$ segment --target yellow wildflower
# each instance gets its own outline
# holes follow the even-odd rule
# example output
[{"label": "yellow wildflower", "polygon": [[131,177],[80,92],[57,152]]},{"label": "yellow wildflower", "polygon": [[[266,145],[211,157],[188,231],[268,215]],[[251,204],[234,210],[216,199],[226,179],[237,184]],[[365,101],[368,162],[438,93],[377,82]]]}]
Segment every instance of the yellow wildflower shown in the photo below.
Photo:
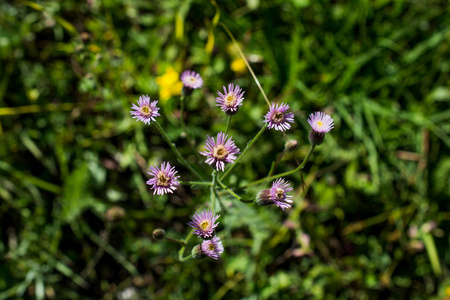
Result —
[{"label": "yellow wildflower", "polygon": [[172,97],[172,96],[176,96],[181,95],[182,85],[181,81],[179,79],[179,74],[170,66],[163,75],[156,77],[156,81],[160,88],[160,101],[166,101]]},{"label": "yellow wildflower", "polygon": [[246,70],[246,65],[243,59],[241,58],[235,58],[231,63],[231,68],[234,72],[239,73],[244,73]]}]

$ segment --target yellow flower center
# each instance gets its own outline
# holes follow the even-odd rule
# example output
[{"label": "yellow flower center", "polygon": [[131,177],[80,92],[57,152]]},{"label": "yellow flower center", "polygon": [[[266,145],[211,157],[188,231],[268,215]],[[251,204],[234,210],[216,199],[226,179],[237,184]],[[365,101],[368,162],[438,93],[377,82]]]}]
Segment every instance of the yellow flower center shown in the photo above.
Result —
[{"label": "yellow flower center", "polygon": [[235,95],[231,93],[229,94],[225,97],[225,105],[229,107],[231,107],[235,105],[237,99]]},{"label": "yellow flower center", "polygon": [[283,121],[284,117],[282,113],[280,112],[276,112],[273,116],[272,120],[277,123],[281,123],[279,122]]},{"label": "yellow flower center", "polygon": [[323,126],[324,125],[322,121],[317,121],[317,125],[319,126]]},{"label": "yellow flower center", "polygon": [[276,192],[275,194],[277,199],[282,199],[284,195],[284,190],[279,188],[278,189],[277,187]]},{"label": "yellow flower center", "polygon": [[150,106],[146,105],[142,107],[141,106],[141,111],[143,115],[148,116],[150,116],[152,112],[152,108],[151,110]]},{"label": "yellow flower center", "polygon": [[157,184],[158,186],[162,186],[166,187],[169,186],[169,182],[170,180],[169,176],[166,175],[163,171],[159,171],[159,172],[157,176]]},{"label": "yellow flower center", "polygon": [[211,242],[208,247],[208,250],[213,251],[215,248],[213,244]]},{"label": "yellow flower center", "polygon": [[229,153],[223,145],[219,145],[215,147],[214,146],[213,153],[213,157],[218,159],[221,160],[225,159],[226,157]]},{"label": "yellow flower center", "polygon": [[197,80],[193,77],[190,77],[189,80],[193,83]]},{"label": "yellow flower center", "polygon": [[204,232],[207,228],[208,230],[209,224],[208,220],[205,220],[200,223],[200,227]]}]

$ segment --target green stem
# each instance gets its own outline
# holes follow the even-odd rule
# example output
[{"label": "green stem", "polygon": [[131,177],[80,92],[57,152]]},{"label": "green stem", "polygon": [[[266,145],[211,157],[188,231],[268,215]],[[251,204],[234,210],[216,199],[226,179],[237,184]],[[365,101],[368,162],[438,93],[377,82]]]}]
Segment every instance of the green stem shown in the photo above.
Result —
[{"label": "green stem", "polygon": [[234,164],[231,165],[220,178],[221,181],[223,181],[233,169],[237,166],[239,161],[244,157],[247,152],[251,147],[267,128],[267,122],[251,141],[247,143],[246,147],[244,150],[235,161]]},{"label": "green stem", "polygon": [[238,200],[244,203],[251,203],[255,200],[245,200],[240,197],[240,196],[235,193],[229,188],[218,179],[217,178],[217,183],[225,190],[234,197]]},{"label": "green stem", "polygon": [[231,122],[231,120],[232,116],[230,115],[228,115],[225,134],[226,136],[228,133]]},{"label": "green stem", "polygon": [[180,121],[182,129],[186,135],[187,138],[187,133],[186,126],[184,122],[184,104],[185,96],[182,94],[180,98]]},{"label": "green stem", "polygon": [[184,241],[183,240],[184,244],[181,248],[178,253],[179,255],[179,260],[182,262],[189,259],[192,256],[190,255],[186,257],[183,257],[186,246],[190,238],[192,237],[193,233],[192,231],[191,231]]},{"label": "green stem", "polygon": [[279,174],[261,179],[257,181],[251,183],[245,186],[246,187],[256,185],[266,181],[269,181],[278,178],[287,176],[292,174],[302,169],[303,169],[310,157],[315,147],[316,146],[312,145],[311,146],[307,155],[304,159],[303,161],[296,169]]},{"label": "green stem", "polygon": [[282,153],[281,152],[272,170],[270,171],[269,176],[272,176],[276,169],[279,163],[284,155],[286,151],[284,149]]},{"label": "green stem", "polygon": [[211,195],[210,196],[211,206],[212,212],[214,215],[215,209],[215,192],[216,180],[216,176],[217,172],[215,169],[212,173],[212,178],[210,190]]},{"label": "green stem", "polygon": [[183,157],[176,147],[176,146],[170,139],[164,130],[159,123],[155,119],[154,123],[157,128],[174,153],[175,153],[179,160],[193,173],[202,180],[206,179],[188,163]]},{"label": "green stem", "polygon": [[212,184],[211,182],[195,181],[179,181],[180,184],[185,185],[196,185],[211,186]]},{"label": "green stem", "polygon": [[230,194],[238,200],[241,201],[241,197],[239,196],[230,189],[218,179],[217,182],[218,184]]},{"label": "green stem", "polygon": [[181,262],[183,262],[192,258],[192,255],[191,254],[185,257],[181,257],[179,258]]},{"label": "green stem", "polygon": [[177,243],[183,246],[187,245],[186,244],[184,241],[175,239],[170,237],[167,237],[166,235],[165,239],[172,242]]},{"label": "green stem", "polygon": [[244,61],[255,82],[260,90],[265,100],[269,106],[270,108],[270,103],[260,83],[252,69],[248,61],[239,46],[239,45],[231,32],[228,28],[224,23],[220,22],[219,24],[226,32],[230,38],[237,49],[239,54]]}]

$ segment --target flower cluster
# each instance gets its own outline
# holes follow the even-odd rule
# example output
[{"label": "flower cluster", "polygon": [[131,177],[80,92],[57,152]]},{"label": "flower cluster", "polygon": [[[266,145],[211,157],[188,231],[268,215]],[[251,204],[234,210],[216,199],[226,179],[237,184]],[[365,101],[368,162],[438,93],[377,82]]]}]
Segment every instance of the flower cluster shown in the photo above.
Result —
[{"label": "flower cluster", "polygon": [[[235,163],[240,160],[258,137],[263,133],[266,128],[281,131],[287,139],[283,152],[294,152],[298,145],[297,140],[288,140],[284,132],[290,129],[294,121],[294,113],[289,111],[290,107],[285,103],[276,104],[272,102],[269,106],[269,110],[264,116],[263,122],[268,123],[261,130],[254,139],[250,141],[242,154],[232,138],[227,135],[232,116],[236,114],[243,104],[245,91],[238,85],[231,83],[223,87],[223,91],[217,91],[216,105],[228,116],[227,126],[225,132],[220,131],[215,138],[207,135],[205,142],[204,151],[198,151],[201,155],[206,157],[205,163],[214,168],[212,183],[204,182],[186,182],[190,184],[210,185],[212,192],[217,188],[216,183],[240,201],[246,202],[222,183],[222,179],[235,167]],[[202,243],[195,246],[191,252],[193,258],[199,259],[208,257],[218,260],[225,249],[219,237],[214,234],[219,222],[217,222],[220,215],[214,213],[214,209],[197,211],[187,225],[193,228],[193,233],[202,239]],[[148,124],[154,123],[174,151],[183,165],[203,179],[203,175],[199,174],[181,155],[155,118],[159,116],[158,100],[151,102],[150,97],[142,95],[136,104],[132,104],[131,117]],[[146,182],[157,196],[175,192],[179,183],[187,184],[178,180],[177,171],[169,162],[163,162],[159,167],[155,165],[149,167],[148,174],[152,177]],[[259,192],[253,201],[261,206],[275,205],[283,210],[290,209],[293,204],[293,196],[289,194],[293,189],[290,183],[283,178],[279,178],[272,182],[272,186]],[[308,122],[312,128],[308,139],[312,145],[309,153],[304,162],[298,169],[302,167],[315,147],[323,143],[325,134],[335,127],[332,117],[322,112],[316,112],[309,115]],[[194,89],[200,89],[203,85],[203,78],[197,73],[189,69],[181,73],[180,79],[183,86],[181,101],[185,97],[191,95]],[[164,239],[177,241],[173,238],[167,237],[163,229],[159,228],[153,232],[153,237],[159,240]],[[226,163],[234,164],[223,175],[219,180],[215,177],[216,171],[224,171]],[[168,79],[178,83],[172,76]],[[162,84],[162,77],[157,81]],[[213,204],[215,200],[213,194],[212,198]],[[183,241],[176,242],[185,245]]]},{"label": "flower cluster", "polygon": [[221,215],[216,215],[210,210],[204,210],[201,212],[196,212],[192,217],[192,221],[186,224],[194,229],[194,234],[203,239],[202,244],[198,247],[193,249],[192,254],[195,258],[202,258],[205,256],[207,256],[217,260],[223,252],[224,248],[221,241],[219,237],[214,236],[214,231],[218,224],[216,221]]}]

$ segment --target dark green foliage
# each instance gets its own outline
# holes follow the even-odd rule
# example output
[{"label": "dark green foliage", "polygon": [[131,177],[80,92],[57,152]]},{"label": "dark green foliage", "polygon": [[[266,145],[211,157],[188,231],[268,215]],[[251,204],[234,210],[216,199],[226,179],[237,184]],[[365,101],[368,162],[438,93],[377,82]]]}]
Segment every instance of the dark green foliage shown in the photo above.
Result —
[{"label": "dark green foliage", "polygon": [[[178,261],[179,244],[152,238],[153,229],[163,228],[169,238],[184,239],[190,230],[186,224],[193,213],[209,203],[209,190],[201,186],[180,186],[173,195],[154,196],[146,184],[148,165],[167,161],[176,166],[182,181],[199,180],[178,162],[154,126],[147,126],[130,118],[130,106],[142,93],[158,100],[160,89],[155,79],[171,67],[179,72],[190,68],[200,73],[206,84],[185,101],[186,122],[193,147],[181,133],[178,95],[159,103],[161,116],[158,120],[185,158],[206,175],[212,171],[197,154],[207,134],[214,136],[225,129],[227,116],[215,106],[215,91],[232,81],[246,90],[244,104],[232,119],[230,132],[241,151],[260,129],[268,106],[248,71],[236,72],[229,67],[240,56],[221,26],[215,26],[216,7],[210,1],[158,1],[118,0],[0,1],[0,298],[49,299],[117,299],[131,292],[139,299],[450,299],[449,265],[450,195],[450,88],[450,29],[448,0],[406,1],[379,0],[335,1],[323,0],[217,1],[221,21],[231,29],[271,101],[288,102],[297,118],[286,137],[298,141],[298,148],[284,155],[273,174],[293,170],[309,150],[307,116],[318,109],[333,116],[335,127],[315,150],[303,173],[304,190],[299,172],[286,178],[295,187],[293,208],[285,213],[276,207],[241,203],[220,190],[224,207],[217,232],[226,248],[220,261],[209,259]],[[268,175],[286,142],[281,133],[267,129],[225,183],[246,200],[270,184],[248,185]],[[110,219],[104,216],[110,207],[123,207],[126,216]],[[200,240],[194,237],[189,240],[186,256]]]}]

